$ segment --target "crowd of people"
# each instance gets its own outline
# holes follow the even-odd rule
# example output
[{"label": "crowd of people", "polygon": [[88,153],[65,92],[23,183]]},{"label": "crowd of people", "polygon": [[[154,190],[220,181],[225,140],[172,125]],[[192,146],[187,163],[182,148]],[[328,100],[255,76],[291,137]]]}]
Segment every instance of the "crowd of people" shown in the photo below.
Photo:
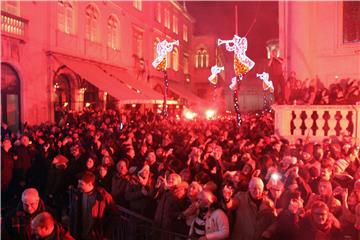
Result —
[{"label": "crowd of people", "polygon": [[342,78],[336,77],[336,81],[326,88],[317,75],[316,78],[298,79],[294,71],[290,72],[286,80],[284,76],[283,65],[283,59],[277,56],[279,51],[273,50],[271,53],[270,59],[268,63],[268,69],[270,76],[270,80],[272,81],[274,88],[273,97],[275,104],[314,105],[351,105],[360,104],[360,82],[358,79]]},{"label": "crowd of people", "polygon": [[[13,134],[3,123],[1,146],[2,235],[2,239],[112,239],[112,227],[117,224],[112,216],[117,210],[117,205],[153,220],[156,227],[186,235],[191,239],[234,239],[238,240],[271,239],[319,240],[328,239],[360,239],[360,171],[359,148],[350,136],[332,137],[316,143],[300,138],[294,144],[274,134],[273,113],[243,114],[241,128],[236,127],[235,121],[224,118],[192,121],[170,117],[166,119],[150,110],[142,113],[134,109],[117,111],[113,110],[102,111],[86,108],[82,112],[64,111],[59,117],[60,121],[54,124],[46,123],[36,126],[26,126],[20,134]],[[168,237],[159,235],[157,239],[164,239]]]},{"label": "crowd of people", "polygon": [[280,103],[287,104],[312,105],[354,105],[360,103],[360,80],[340,79],[328,87],[323,86],[323,85],[318,77],[311,79],[305,79],[305,81],[302,81],[296,78],[296,74],[292,72],[286,82],[283,86],[284,91],[282,97],[280,97]]}]

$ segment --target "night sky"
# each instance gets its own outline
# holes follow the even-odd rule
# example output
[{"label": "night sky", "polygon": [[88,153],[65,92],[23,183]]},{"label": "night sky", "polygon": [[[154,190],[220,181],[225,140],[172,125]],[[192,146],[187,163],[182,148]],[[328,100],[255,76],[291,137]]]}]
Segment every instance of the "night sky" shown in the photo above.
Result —
[{"label": "night sky", "polygon": [[[223,39],[231,39],[235,33],[235,5],[238,5],[238,36],[244,36],[249,31],[247,36],[248,40],[248,53],[255,58],[264,58],[266,55],[265,44],[267,40],[278,38],[278,2],[237,2],[233,1],[229,2],[211,1],[186,1],[186,5],[189,12],[196,20],[195,29],[195,34],[210,34]],[[252,29],[250,29],[251,25],[255,21]]]},{"label": "night sky", "polygon": [[[224,40],[230,40],[236,32],[235,27],[235,5],[237,5],[238,13],[238,34],[241,38],[247,34],[248,45],[247,54],[255,63],[255,67],[245,76],[240,86],[240,95],[244,91],[257,92],[261,95],[263,91],[262,82],[256,77],[256,73],[260,73],[264,71],[268,71],[267,67],[266,50],[266,41],[273,39],[278,39],[278,2],[265,2],[255,1],[251,2],[237,1],[186,1],[186,6],[189,13],[196,19],[194,35],[213,35]],[[222,86],[225,91],[227,106],[230,110],[232,107],[232,94],[228,87],[230,80],[234,75],[233,64],[233,53],[226,52],[225,46],[220,49],[224,52],[225,60],[225,73],[226,79],[219,81],[218,86]]]}]

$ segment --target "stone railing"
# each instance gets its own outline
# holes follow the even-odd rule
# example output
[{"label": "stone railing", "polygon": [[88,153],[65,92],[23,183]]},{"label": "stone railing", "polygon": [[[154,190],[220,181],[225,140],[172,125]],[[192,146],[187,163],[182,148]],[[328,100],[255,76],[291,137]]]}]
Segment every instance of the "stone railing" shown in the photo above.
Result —
[{"label": "stone railing", "polygon": [[27,28],[28,20],[25,19],[11,14],[3,11],[1,11],[1,33],[24,41],[26,40],[26,32]]},{"label": "stone railing", "polygon": [[272,107],[275,112],[275,133],[286,138],[291,142],[293,142],[299,138],[307,138],[311,141],[321,141],[326,138],[334,136],[350,135],[358,145],[360,142],[360,105],[273,105]]}]

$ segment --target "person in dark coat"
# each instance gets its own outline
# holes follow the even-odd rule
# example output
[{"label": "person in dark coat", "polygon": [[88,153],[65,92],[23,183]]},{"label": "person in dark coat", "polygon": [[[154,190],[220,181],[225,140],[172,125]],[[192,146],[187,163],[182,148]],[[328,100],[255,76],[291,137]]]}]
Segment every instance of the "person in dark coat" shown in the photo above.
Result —
[{"label": "person in dark coat", "polygon": [[11,142],[9,139],[5,139],[2,143],[1,152],[1,195],[2,205],[5,206],[7,205],[8,195],[8,189],[12,180],[13,176],[13,169],[14,165],[13,154],[11,150],[12,146]]},{"label": "person in dark coat", "polygon": [[111,192],[112,176],[112,175],[109,168],[108,169],[107,165],[100,165],[96,173],[96,184],[101,187],[105,189],[107,192]]},{"label": "person in dark coat", "polygon": [[115,202],[120,205],[124,207],[128,208],[129,203],[128,202],[125,198],[125,192],[126,188],[129,183],[130,178],[128,174],[128,168],[127,161],[125,160],[120,160],[116,165],[116,169],[115,173],[112,178],[111,190],[111,194],[113,197]]},{"label": "person in dark coat", "polygon": [[304,213],[303,205],[303,201],[299,196],[291,198],[290,202],[287,208],[280,212],[277,219],[268,229],[263,236],[268,236],[266,238],[279,240],[296,239],[300,236],[300,225],[299,223]]},{"label": "person in dark coat", "polygon": [[101,239],[105,237],[109,237],[109,233],[111,225],[108,224],[111,216],[111,212],[115,210],[115,206],[111,195],[102,188],[95,186],[95,175],[91,172],[85,171],[79,180],[77,188],[70,188],[70,232],[77,240],[94,240]]},{"label": "person in dark coat", "polygon": [[158,181],[157,187],[161,187],[157,196],[158,204],[156,209],[154,218],[156,225],[166,230],[172,231],[176,231],[178,229],[172,229],[172,226],[177,219],[177,218],[184,209],[181,208],[181,204],[184,199],[185,195],[180,198],[175,194],[177,188],[181,183],[181,177],[175,173],[171,173],[166,181],[161,175]]},{"label": "person in dark coat", "polygon": [[74,239],[67,230],[63,228],[60,224],[56,222],[49,212],[43,212],[39,214],[32,220],[31,225],[33,234],[32,239],[35,240],[41,240],[39,239],[48,240],[74,240]]},{"label": "person in dark coat", "polygon": [[330,212],[328,207],[323,201],[317,201],[312,204],[311,210],[300,222],[300,238],[298,239],[305,240],[330,239],[335,239],[340,236],[339,230],[340,232],[340,223]]},{"label": "person in dark coat", "polygon": [[58,154],[60,155],[55,156],[48,171],[48,173],[45,190],[45,201],[51,208],[56,209],[56,217],[61,219],[62,209],[64,208],[64,204],[66,197],[66,186],[65,184],[66,170],[68,166],[68,160],[64,155]]},{"label": "person in dark coat", "polygon": [[14,177],[16,181],[19,185],[18,188],[21,193],[22,188],[26,186],[27,182],[28,172],[31,166],[32,162],[32,156],[29,137],[25,135],[21,137],[21,145],[17,148],[15,149],[14,168]]},{"label": "person in dark coat", "polygon": [[27,188],[22,194],[22,198],[18,205],[16,209],[7,216],[5,218],[4,228],[2,232],[2,238],[12,240],[30,240],[32,235],[31,228],[31,222],[34,217],[41,212],[45,211],[45,207],[43,202],[40,198],[37,190],[33,188]]},{"label": "person in dark coat", "polygon": [[129,203],[130,210],[134,211],[147,217],[153,217],[154,205],[153,199],[154,193],[154,183],[153,185],[150,172],[150,168],[148,165],[144,165],[144,167],[135,175],[131,176],[129,183],[126,188],[125,193],[125,198]]}]

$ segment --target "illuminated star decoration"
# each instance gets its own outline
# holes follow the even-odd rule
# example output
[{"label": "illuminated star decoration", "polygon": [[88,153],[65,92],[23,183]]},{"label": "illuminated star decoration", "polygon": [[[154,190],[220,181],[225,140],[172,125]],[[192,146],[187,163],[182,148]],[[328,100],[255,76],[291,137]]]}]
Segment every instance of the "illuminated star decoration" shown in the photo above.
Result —
[{"label": "illuminated star decoration", "polygon": [[167,114],[167,106],[166,102],[167,100],[168,84],[167,71],[166,73],[167,63],[167,53],[168,53],[172,52],[174,45],[175,45],[179,46],[179,42],[178,40],[171,42],[166,41],[168,40],[162,40],[164,41],[158,43],[157,46],[157,56],[155,59],[152,63],[152,65],[156,70],[161,71],[164,73],[164,93],[163,110],[163,114],[166,118]]},{"label": "illuminated star decoration", "polygon": [[208,78],[208,79],[210,82],[211,83],[215,85],[217,84],[217,77],[216,79],[217,74],[218,74],[222,71],[224,71],[224,67],[219,67],[216,65],[215,65],[211,67],[211,74]]},{"label": "illuminated star decoration", "polygon": [[270,104],[272,101],[272,97],[270,93],[272,93],[274,92],[274,88],[273,83],[270,79],[269,81],[269,74],[265,72],[264,72],[260,74],[256,74],[256,76],[260,78],[263,82],[264,96],[264,107],[265,111],[270,110]]},{"label": "illuminated star decoration", "polygon": [[232,78],[232,81],[229,87],[233,90],[233,94],[234,106],[237,117],[237,123],[239,127],[241,123],[241,118],[239,106],[238,101],[238,88],[239,84],[242,79],[243,75],[250,71],[256,63],[246,56],[247,45],[247,41],[246,37],[240,37],[235,34],[232,40],[224,40],[218,39],[218,46],[222,44],[226,44],[226,50],[230,52],[234,52],[234,70],[236,77]]}]

